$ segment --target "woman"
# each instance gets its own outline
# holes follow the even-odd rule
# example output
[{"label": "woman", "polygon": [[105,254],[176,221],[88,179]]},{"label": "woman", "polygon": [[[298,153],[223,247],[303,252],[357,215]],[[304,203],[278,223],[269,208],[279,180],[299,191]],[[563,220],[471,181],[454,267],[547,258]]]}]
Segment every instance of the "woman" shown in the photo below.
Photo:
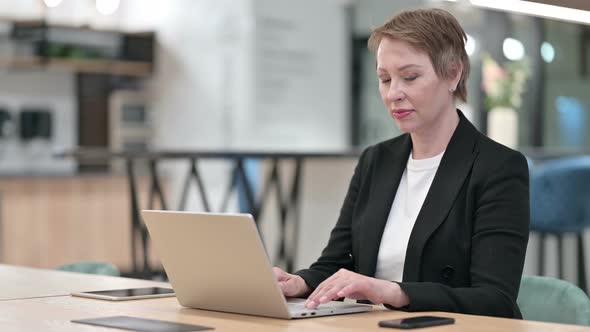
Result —
[{"label": "woman", "polygon": [[528,238],[529,212],[528,170],[526,160],[521,154],[495,142],[478,132],[455,106],[455,99],[466,100],[466,82],[470,69],[469,60],[464,49],[465,33],[454,17],[445,11],[436,8],[402,12],[373,32],[369,40],[370,50],[376,51],[377,73],[382,100],[394,121],[406,134],[370,147],[362,153],[352,179],[337,223],[321,256],[310,268],[291,274],[274,268],[284,295],[294,297],[309,296],[305,305],[309,308],[343,297],[383,304],[389,308],[413,311],[444,311],[517,318],[522,317],[516,302]]}]

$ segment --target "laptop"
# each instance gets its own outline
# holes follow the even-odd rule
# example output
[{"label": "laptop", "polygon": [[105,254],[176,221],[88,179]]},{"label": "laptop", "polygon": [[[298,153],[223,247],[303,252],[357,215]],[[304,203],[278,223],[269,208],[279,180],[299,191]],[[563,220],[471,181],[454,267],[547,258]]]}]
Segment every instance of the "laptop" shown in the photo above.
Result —
[{"label": "laptop", "polygon": [[286,319],[303,318],[371,311],[373,306],[367,305],[334,301],[320,306],[313,311],[304,307],[304,299],[285,298],[281,291],[268,259],[252,216],[248,214],[223,214],[144,210],[142,216],[150,235],[156,252],[160,258],[179,302],[184,307]]}]

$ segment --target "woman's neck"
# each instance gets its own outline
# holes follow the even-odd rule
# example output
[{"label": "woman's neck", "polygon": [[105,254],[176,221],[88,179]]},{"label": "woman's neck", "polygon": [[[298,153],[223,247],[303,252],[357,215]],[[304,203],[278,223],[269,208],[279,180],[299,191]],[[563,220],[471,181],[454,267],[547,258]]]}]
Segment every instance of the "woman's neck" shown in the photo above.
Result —
[{"label": "woman's neck", "polygon": [[452,112],[446,111],[442,113],[440,118],[435,120],[433,126],[421,130],[410,134],[412,139],[412,159],[422,159],[434,157],[446,150],[448,144],[459,122],[459,116],[453,107]]}]

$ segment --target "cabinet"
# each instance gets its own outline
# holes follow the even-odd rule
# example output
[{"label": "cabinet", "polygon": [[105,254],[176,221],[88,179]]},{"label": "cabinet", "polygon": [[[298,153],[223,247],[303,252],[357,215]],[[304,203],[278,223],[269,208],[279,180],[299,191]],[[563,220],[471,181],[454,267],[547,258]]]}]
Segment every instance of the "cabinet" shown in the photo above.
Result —
[{"label": "cabinet", "polygon": [[[129,196],[126,176],[93,176],[89,175],[68,177],[23,177],[0,178],[0,263],[46,268],[53,268],[61,264],[83,260],[102,260],[111,262],[118,266],[123,272],[131,270],[131,249],[130,245],[131,227],[129,208]],[[142,202],[147,201],[148,179],[139,177],[138,182],[138,191]],[[159,263],[152,250],[150,261],[151,266],[157,267]]]}]

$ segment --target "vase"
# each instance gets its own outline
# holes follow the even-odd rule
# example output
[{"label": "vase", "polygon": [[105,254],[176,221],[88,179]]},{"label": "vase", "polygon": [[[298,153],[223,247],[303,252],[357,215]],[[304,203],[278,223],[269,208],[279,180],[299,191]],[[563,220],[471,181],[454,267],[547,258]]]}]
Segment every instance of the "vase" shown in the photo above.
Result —
[{"label": "vase", "polygon": [[516,150],[518,143],[518,116],[515,109],[508,107],[493,107],[488,113],[487,133],[489,137],[497,142]]}]

